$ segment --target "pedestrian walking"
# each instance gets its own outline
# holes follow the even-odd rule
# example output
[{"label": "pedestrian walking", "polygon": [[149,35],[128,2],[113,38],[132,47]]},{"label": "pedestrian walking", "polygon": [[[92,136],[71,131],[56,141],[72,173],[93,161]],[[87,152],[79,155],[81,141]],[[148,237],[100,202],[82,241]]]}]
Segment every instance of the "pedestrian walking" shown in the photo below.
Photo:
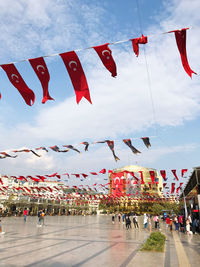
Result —
[{"label": "pedestrian walking", "polygon": [[187,235],[193,234],[193,233],[190,229],[190,220],[188,216],[188,219],[186,221],[186,231]]},{"label": "pedestrian walking", "polygon": [[183,215],[180,215],[178,220],[179,220],[180,231],[183,232],[184,232],[184,228],[183,219]]},{"label": "pedestrian walking", "polygon": [[158,215],[155,215],[153,219],[153,220],[155,223],[155,228],[156,230],[159,226],[159,220]]},{"label": "pedestrian walking", "polygon": [[121,214],[119,212],[118,216],[118,220],[120,225],[121,219]]},{"label": "pedestrian walking", "polygon": [[24,211],[23,216],[24,214],[24,221],[25,223],[27,219],[27,215],[28,213],[27,208],[25,208]]},{"label": "pedestrian walking", "polygon": [[2,235],[6,233],[2,231],[1,218],[0,219],[0,234],[2,234]]},{"label": "pedestrian walking", "polygon": [[178,231],[179,229],[179,225],[177,216],[174,217],[175,231]]},{"label": "pedestrian walking", "polygon": [[147,215],[146,214],[145,212],[144,215],[144,221],[143,222],[145,231],[147,229],[148,219]]},{"label": "pedestrian walking", "polygon": [[125,214],[123,214],[122,217],[122,222],[124,226],[125,223]]},{"label": "pedestrian walking", "polygon": [[44,225],[44,223],[45,211],[43,211],[45,210],[41,211],[41,225],[45,226]]},{"label": "pedestrian walking", "polygon": [[112,222],[114,225],[115,221],[115,216],[116,215],[112,214]]},{"label": "pedestrian walking", "polygon": [[138,219],[137,214],[134,214],[133,219],[133,221],[135,228],[139,228],[138,221]]},{"label": "pedestrian walking", "polygon": [[39,210],[37,215],[38,217],[38,221],[37,225],[40,226],[41,226],[41,216],[42,212],[43,211]]},{"label": "pedestrian walking", "polygon": [[127,229],[131,228],[131,221],[129,215],[128,215],[125,220],[126,220],[126,229],[129,230]]},{"label": "pedestrian walking", "polygon": [[170,229],[171,233],[173,229],[173,221],[171,217],[169,223]]},{"label": "pedestrian walking", "polygon": [[168,215],[166,218],[166,229],[169,227],[170,219]]}]

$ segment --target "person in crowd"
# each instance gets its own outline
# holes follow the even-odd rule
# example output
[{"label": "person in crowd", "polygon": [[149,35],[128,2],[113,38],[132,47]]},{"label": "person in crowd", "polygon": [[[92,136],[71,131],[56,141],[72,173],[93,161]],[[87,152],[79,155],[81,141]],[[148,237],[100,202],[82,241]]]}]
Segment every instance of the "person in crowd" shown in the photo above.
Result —
[{"label": "person in crowd", "polygon": [[183,232],[184,232],[184,226],[183,219],[183,215],[180,215],[178,220],[179,220],[180,231]]},{"label": "person in crowd", "polygon": [[193,234],[195,234],[198,228],[198,221],[196,217],[195,217],[192,222],[192,230]]},{"label": "person in crowd", "polygon": [[157,229],[159,225],[159,220],[158,215],[155,215],[153,219],[153,220],[155,223],[155,229]]},{"label": "person in crowd", "polygon": [[192,226],[192,219],[191,214],[189,214],[188,218],[191,228]]},{"label": "person in crowd", "polygon": [[2,231],[1,220],[2,215],[2,211],[0,211],[0,234],[3,235],[6,233]]},{"label": "person in crowd", "polygon": [[115,221],[115,216],[116,215],[112,214],[112,222],[114,225]]},{"label": "person in crowd", "polygon": [[121,219],[121,214],[119,212],[118,216],[118,220],[120,225]]},{"label": "person in crowd", "polygon": [[148,219],[147,215],[146,214],[145,212],[144,215],[144,221],[143,222],[145,231],[147,229]]},{"label": "person in crowd", "polygon": [[138,222],[138,218],[136,212],[133,216],[133,221],[135,228],[139,228]]},{"label": "person in crowd", "polygon": [[167,215],[166,220],[166,229],[168,229],[170,221],[169,215]]},{"label": "person in crowd", "polygon": [[128,214],[125,219],[126,221],[126,229],[129,230],[127,229],[131,228],[131,222],[130,217]]},{"label": "person in crowd", "polygon": [[123,213],[122,218],[122,222],[124,226],[125,223],[125,214]]},{"label": "person in crowd", "polygon": [[186,221],[186,231],[187,235],[193,234],[192,233],[192,231],[190,229],[191,225],[190,227],[190,221],[189,216]]},{"label": "person in crowd", "polygon": [[178,231],[179,229],[179,224],[177,216],[175,216],[174,219],[175,231]]},{"label": "person in crowd", "polygon": [[41,226],[41,216],[42,212],[43,211],[39,210],[37,215],[38,217],[38,226]]},{"label": "person in crowd", "polygon": [[170,218],[169,224],[170,228],[171,233],[173,229],[173,221],[171,216]]},{"label": "person in crowd", "polygon": [[43,225],[44,227],[44,222],[45,212],[43,209],[41,212],[41,225]]},{"label": "person in crowd", "polygon": [[24,221],[25,223],[27,219],[27,215],[28,213],[27,208],[25,208],[24,211],[23,216],[24,214]]}]

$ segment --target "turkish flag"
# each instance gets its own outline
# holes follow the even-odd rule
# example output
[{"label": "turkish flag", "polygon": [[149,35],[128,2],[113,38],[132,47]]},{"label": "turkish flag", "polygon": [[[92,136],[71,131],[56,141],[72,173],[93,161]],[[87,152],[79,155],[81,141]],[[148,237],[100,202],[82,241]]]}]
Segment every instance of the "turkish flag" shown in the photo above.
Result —
[{"label": "turkish flag", "polygon": [[141,184],[145,184],[144,183],[143,171],[139,171],[139,172],[141,176]]},{"label": "turkish flag", "polygon": [[163,179],[166,181],[166,171],[164,170],[160,170],[160,173]]},{"label": "turkish flag", "polygon": [[171,170],[174,175],[176,179],[176,180],[180,180],[179,179],[176,173],[176,172],[175,168],[174,170]]},{"label": "turkish flag", "polygon": [[181,172],[182,178],[184,175],[188,170],[189,169],[187,169],[182,169]]},{"label": "turkish flag", "polygon": [[105,168],[100,171],[98,172],[104,174],[106,173],[106,169]]},{"label": "turkish flag", "polygon": [[103,64],[107,69],[107,70],[111,72],[112,76],[112,77],[116,77],[117,75],[116,69],[116,65],[114,60],[112,56],[112,52],[108,46],[108,43],[106,43],[106,44],[98,46],[93,47],[95,51],[96,51],[101,60]]},{"label": "turkish flag", "polygon": [[30,63],[37,76],[41,83],[43,90],[43,98],[42,102],[43,104],[46,103],[47,100],[54,100],[49,94],[48,89],[48,85],[50,78],[49,72],[43,57],[38,57],[40,58],[29,59],[29,63]]},{"label": "turkish flag", "polygon": [[137,38],[131,39],[133,47],[133,50],[137,57],[138,57],[139,53],[139,44],[146,44],[148,42],[147,37],[148,36],[144,36],[142,35],[141,37]]},{"label": "turkish flag", "polygon": [[155,171],[149,171],[152,182],[154,185],[155,179]]},{"label": "turkish flag", "polygon": [[23,98],[25,100],[26,104],[30,106],[34,104],[35,99],[35,95],[33,91],[27,86],[25,82],[16,68],[14,64],[3,64],[5,65],[1,65],[2,69],[6,72],[8,78],[13,85],[19,92]]},{"label": "turkish flag", "polygon": [[180,54],[183,67],[187,74],[192,78],[192,73],[197,74],[190,68],[187,57],[186,44],[186,30],[190,28],[182,28],[184,29],[171,31],[169,33],[175,32],[175,37],[178,49]]},{"label": "turkish flag", "polygon": [[83,97],[84,97],[92,104],[90,96],[90,94],[87,82],[86,77],[85,75],[79,59],[75,51],[72,51],[68,52],[60,54],[61,57],[66,67],[72,83],[76,94],[76,99],[78,104],[82,98]]},{"label": "turkish flag", "polygon": [[175,189],[175,183],[172,183],[171,186],[171,194],[173,194]]},{"label": "turkish flag", "polygon": [[99,175],[95,172],[90,172],[90,174],[95,175]]}]

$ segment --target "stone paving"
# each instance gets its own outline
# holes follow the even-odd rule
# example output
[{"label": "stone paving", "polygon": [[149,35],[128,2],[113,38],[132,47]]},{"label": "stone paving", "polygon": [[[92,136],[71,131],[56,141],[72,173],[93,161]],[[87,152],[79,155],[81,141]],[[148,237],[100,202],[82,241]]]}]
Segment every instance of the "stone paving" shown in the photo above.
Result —
[{"label": "stone paving", "polygon": [[[179,266],[179,258],[177,253],[173,234],[167,232],[166,253],[158,253],[140,252],[138,250],[143,242],[150,234],[142,229],[134,229],[126,230],[123,225],[117,222],[113,225],[111,221],[111,216],[102,215],[98,216],[57,216],[53,217],[49,216],[45,217],[45,225],[41,227],[37,227],[37,217],[28,217],[27,221],[25,224],[22,217],[17,217],[3,218],[2,223],[3,229],[6,233],[0,236],[0,266],[88,266],[86,267],[95,266],[95,267],[102,266],[120,267],[129,266],[154,266],[152,267],[161,266]],[[178,235],[178,239],[183,246],[191,266],[197,266],[200,261],[200,238],[198,234],[192,237],[184,235]],[[139,217],[139,222],[142,227],[142,217]]]}]

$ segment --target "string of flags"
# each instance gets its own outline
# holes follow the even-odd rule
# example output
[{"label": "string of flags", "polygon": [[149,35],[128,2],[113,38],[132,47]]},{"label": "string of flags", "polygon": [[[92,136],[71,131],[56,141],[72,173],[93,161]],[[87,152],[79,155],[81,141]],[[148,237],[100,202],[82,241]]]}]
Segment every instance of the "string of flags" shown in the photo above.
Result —
[{"label": "string of flags", "polygon": [[[57,152],[65,153],[70,151],[71,150],[72,150],[80,154],[82,152],[79,150],[71,145],[64,145],[62,146],[66,149],[61,149],[56,145],[54,145],[47,148],[43,146],[35,148],[36,151],[42,150],[47,152],[48,154],[48,148],[50,148],[52,151]],[[116,156],[114,149],[114,141],[110,140],[106,140],[102,141],[96,141],[91,144],[97,144],[106,143],[112,152],[114,158],[116,162],[121,159],[118,159],[120,158]],[[131,150],[134,154],[135,154],[142,153],[134,147],[131,142],[131,139],[123,139],[123,141]],[[23,152],[27,153],[31,152],[33,154],[38,157],[42,157],[32,149],[24,149],[16,150],[16,149],[11,151],[14,153],[19,153]],[[19,155],[11,155],[4,151],[2,152],[0,152],[0,159],[11,158],[15,158]],[[148,137],[143,137],[139,138],[141,139],[146,147],[149,148],[151,147],[150,140],[150,138]],[[88,151],[89,145],[90,145],[89,142],[84,141],[84,142],[79,143],[84,145],[84,148],[85,152]]]},{"label": "string of flags", "polygon": [[[67,70],[73,86],[75,92],[76,98],[78,104],[84,96],[92,105],[90,93],[86,77],[80,61],[78,56],[75,51],[71,51],[59,54],[49,55],[52,56],[59,55],[63,61],[64,64]],[[97,54],[105,67],[111,74],[112,78],[117,76],[117,69],[116,64],[113,58],[111,49],[107,46],[110,45],[131,41],[132,43],[133,50],[137,57],[139,56],[139,45],[143,44],[144,45],[148,43],[148,37],[142,35],[141,37],[137,38],[130,39],[125,41],[121,41],[115,42],[78,50],[79,51],[87,49],[94,49]],[[35,100],[35,95],[33,91],[27,85],[17,69],[14,63],[9,63],[7,64],[1,64],[0,66],[5,72],[8,78],[11,83],[19,92],[26,103],[26,104],[30,106],[34,104]],[[48,87],[50,79],[50,75],[46,64],[44,58],[49,56],[40,57],[27,60],[30,64],[39,80],[41,84],[43,91],[43,96],[42,103],[44,104],[48,100],[55,100],[49,95]],[[192,74],[197,74],[190,68],[187,57],[186,44],[186,31],[190,28],[182,28],[184,29],[170,31],[164,33],[174,33],[176,42],[181,59],[182,64],[184,69],[189,76],[192,77]]]}]

